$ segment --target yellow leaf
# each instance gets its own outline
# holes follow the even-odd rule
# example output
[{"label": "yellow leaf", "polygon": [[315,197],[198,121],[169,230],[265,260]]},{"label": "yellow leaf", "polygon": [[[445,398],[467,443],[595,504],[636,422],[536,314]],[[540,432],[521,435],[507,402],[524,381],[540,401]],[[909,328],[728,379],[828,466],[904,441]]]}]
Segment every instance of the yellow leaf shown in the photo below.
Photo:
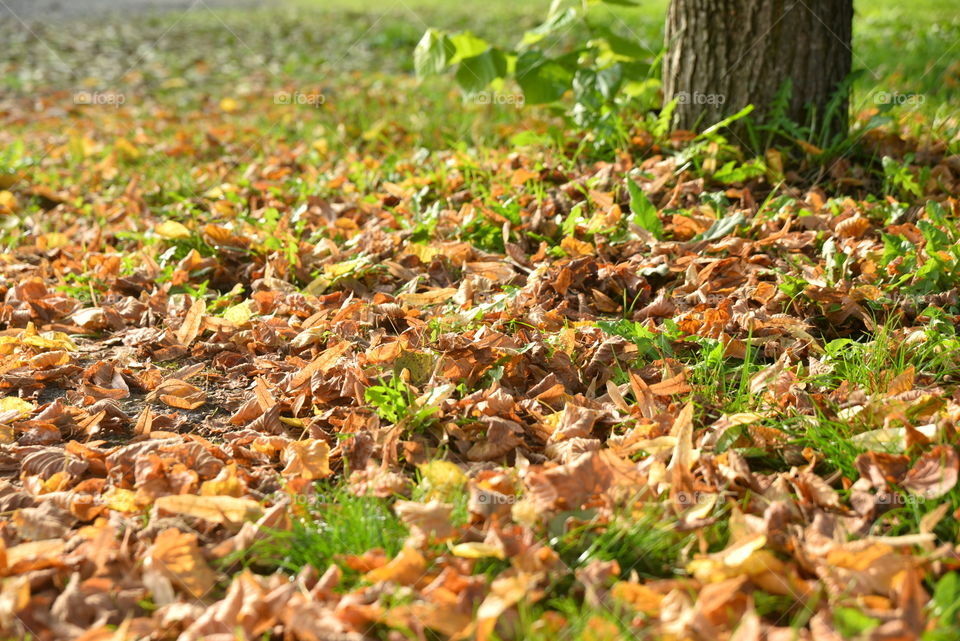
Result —
[{"label": "yellow leaf", "polygon": [[71,477],[66,473],[62,471],[60,472],[56,472],[43,482],[42,488],[40,493],[45,494],[49,492],[56,492],[65,489],[71,485]]},{"label": "yellow leaf", "polygon": [[18,206],[16,197],[9,191],[5,190],[0,191],[0,213],[10,214],[16,211]]},{"label": "yellow leaf", "polygon": [[77,351],[78,347],[70,338],[66,333],[50,331],[38,334],[33,323],[29,323],[18,339],[21,344],[30,346],[45,350],[58,350]]},{"label": "yellow leaf", "polygon": [[201,518],[216,523],[238,523],[247,520],[254,520],[262,516],[262,507],[254,500],[226,496],[168,495],[158,498],[155,502],[156,507],[167,512]]},{"label": "yellow leaf", "polygon": [[186,79],[182,77],[177,77],[175,78],[169,78],[165,80],[161,83],[162,88],[167,89],[177,89],[186,87],[188,83]]},{"label": "yellow leaf", "polygon": [[418,257],[422,263],[429,264],[435,256],[441,254],[440,250],[433,246],[420,243],[408,243],[405,248],[405,252]]},{"label": "yellow leaf", "polygon": [[223,184],[215,186],[207,190],[203,195],[207,198],[214,200],[221,200],[226,198],[227,194],[231,194],[236,192],[236,187],[230,183],[223,183]]},{"label": "yellow leaf", "polygon": [[451,546],[451,553],[455,556],[471,559],[492,558],[504,559],[505,555],[502,547],[480,542],[469,542]]},{"label": "yellow leaf", "polygon": [[136,499],[136,493],[131,490],[113,487],[102,495],[102,499],[104,503],[109,509],[126,513],[133,513],[138,512],[143,508]]},{"label": "yellow leaf", "polygon": [[333,279],[338,278],[364,266],[368,262],[366,258],[359,258],[332,264],[324,264],[323,269],[324,275],[328,278]]},{"label": "yellow leaf", "polygon": [[467,483],[468,479],[464,472],[455,464],[449,461],[437,460],[417,466],[421,474],[422,482],[430,489],[433,494],[445,495],[461,488]]},{"label": "yellow leaf", "polygon": [[512,606],[527,597],[537,579],[537,574],[522,572],[515,576],[505,576],[494,580],[487,595],[476,611],[475,617],[476,625],[474,636],[478,641],[487,641],[492,638],[495,626],[499,617]]},{"label": "yellow leaf", "polygon": [[766,537],[760,533],[737,542],[720,552],[690,561],[687,566],[687,571],[704,584],[717,582],[743,574],[753,575],[781,571],[784,566],[769,550],[764,549]]},{"label": "yellow leaf", "polygon": [[552,429],[550,430],[552,431],[556,430],[559,425],[561,419],[563,415],[563,411],[560,411],[544,416],[543,423]]},{"label": "yellow leaf", "polygon": [[44,250],[61,248],[70,244],[70,238],[65,234],[61,232],[51,232],[42,235],[37,238],[37,247]]},{"label": "yellow leaf", "polygon": [[222,111],[229,113],[234,113],[240,110],[240,103],[235,99],[231,97],[225,97],[220,101],[219,105]]},{"label": "yellow leaf", "polygon": [[131,160],[135,160],[141,157],[141,151],[134,146],[128,139],[120,137],[114,142],[114,149],[120,157]]},{"label": "yellow leaf", "polygon": [[767,167],[767,176],[771,183],[775,183],[781,181],[784,177],[782,155],[780,151],[774,148],[770,148],[765,151],[765,156]]},{"label": "yellow leaf", "polygon": [[419,386],[425,383],[429,380],[435,365],[435,357],[428,352],[413,350],[405,350],[394,360],[394,368],[397,373],[402,372],[405,368],[410,374],[410,382],[415,385]]},{"label": "yellow leaf", "polygon": [[223,496],[242,497],[246,490],[246,486],[242,479],[237,475],[237,466],[234,462],[225,466],[215,478],[204,482],[201,487],[200,493],[204,496]]},{"label": "yellow leaf", "polygon": [[380,119],[374,123],[371,127],[362,133],[362,139],[366,141],[372,141],[378,138],[389,123],[389,121],[385,119]]},{"label": "yellow leaf", "polygon": [[251,306],[251,301],[244,301],[225,310],[223,314],[223,318],[239,329],[244,326],[250,321],[253,314]]},{"label": "yellow leaf", "polygon": [[191,234],[190,230],[180,222],[169,220],[158,225],[154,230],[156,234],[169,240],[173,240],[189,238]]},{"label": "yellow leaf", "polygon": [[34,411],[35,405],[23,399],[16,397],[4,397],[0,399],[0,411],[6,412],[14,410],[19,412],[21,417],[25,417]]}]

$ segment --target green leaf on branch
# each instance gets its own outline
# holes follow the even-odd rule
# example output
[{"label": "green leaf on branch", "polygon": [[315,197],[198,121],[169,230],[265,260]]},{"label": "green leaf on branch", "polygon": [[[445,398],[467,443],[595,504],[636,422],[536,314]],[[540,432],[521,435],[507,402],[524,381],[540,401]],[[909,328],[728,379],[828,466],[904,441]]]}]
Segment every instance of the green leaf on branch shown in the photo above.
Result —
[{"label": "green leaf on branch", "polygon": [[623,80],[622,67],[619,63],[596,72],[596,86],[601,95],[607,100],[613,100],[621,85]]},{"label": "green leaf on branch", "polygon": [[455,52],[454,46],[449,37],[437,30],[431,28],[426,31],[416,47],[414,53],[414,66],[417,77],[422,78],[429,75],[441,73],[450,64]]},{"label": "green leaf on branch", "polygon": [[493,80],[505,76],[507,71],[507,58],[501,50],[492,47],[480,54],[464,59],[460,63],[455,77],[461,88],[468,94],[475,94],[484,90]]},{"label": "green leaf on branch", "polygon": [[490,48],[490,44],[486,41],[476,36],[468,31],[451,35],[450,40],[456,52],[449,64],[455,64],[469,58],[481,55]]},{"label": "green leaf on branch", "polygon": [[590,23],[590,30],[604,39],[612,52],[620,56],[633,59],[643,59],[653,54],[650,50],[644,46],[637,40],[621,36],[605,25]]},{"label": "green leaf on branch", "polygon": [[564,30],[578,19],[578,12],[572,6],[563,11],[552,13],[546,20],[546,21],[535,28],[527,31],[524,35],[521,42],[521,46],[528,46],[536,44],[552,33],[560,30]]},{"label": "green leaf on branch", "polygon": [[553,102],[561,98],[565,91],[569,89],[573,78],[573,73],[569,67],[565,58],[555,59],[546,58],[538,51],[525,51],[517,58],[516,69],[516,79],[524,94],[525,102],[531,104],[543,104]]}]

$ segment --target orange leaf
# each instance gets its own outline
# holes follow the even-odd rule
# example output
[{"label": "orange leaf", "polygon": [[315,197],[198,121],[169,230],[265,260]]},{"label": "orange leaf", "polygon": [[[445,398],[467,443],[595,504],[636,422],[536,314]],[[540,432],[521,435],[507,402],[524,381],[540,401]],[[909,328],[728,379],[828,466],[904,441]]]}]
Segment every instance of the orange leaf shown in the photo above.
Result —
[{"label": "orange leaf", "polygon": [[283,459],[286,465],[282,473],[284,477],[301,477],[308,480],[316,480],[332,475],[328,460],[330,449],[328,444],[320,439],[307,439],[302,441],[294,441],[287,445],[283,453]]},{"label": "orange leaf", "polygon": [[422,578],[427,567],[427,562],[420,552],[406,545],[397,556],[385,565],[366,574],[364,578],[373,583],[384,581],[389,581],[403,585],[413,585]]},{"label": "orange leaf", "polygon": [[167,578],[194,599],[202,599],[216,583],[217,576],[207,564],[197,543],[196,535],[183,533],[174,528],[169,528],[159,534],[147,554],[147,560],[149,567]]}]

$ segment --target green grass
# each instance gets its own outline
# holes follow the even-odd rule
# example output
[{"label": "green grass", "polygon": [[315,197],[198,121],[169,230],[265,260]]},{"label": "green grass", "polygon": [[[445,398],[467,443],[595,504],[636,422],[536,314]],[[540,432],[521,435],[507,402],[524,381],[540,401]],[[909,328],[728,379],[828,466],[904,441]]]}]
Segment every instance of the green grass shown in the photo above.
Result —
[{"label": "green grass", "polygon": [[[625,510],[606,523],[600,523],[594,520],[589,511],[580,511],[558,514],[549,524],[550,543],[557,551],[563,563],[570,568],[580,568],[594,561],[617,561],[624,577],[635,571],[643,578],[663,578],[673,576],[677,573],[681,553],[696,535],[677,531],[677,522],[660,505],[638,505],[639,510]],[[568,520],[581,523],[569,528],[565,527]]]},{"label": "green grass", "polygon": [[357,580],[357,573],[342,562],[345,556],[362,554],[372,549],[382,549],[390,559],[400,551],[408,530],[394,514],[388,501],[371,496],[357,497],[343,485],[320,485],[316,501],[297,510],[290,530],[273,530],[268,537],[259,539],[246,551],[228,558],[226,564],[239,563],[246,567],[255,567],[261,570],[279,569],[291,573],[296,573],[309,564],[322,573],[334,562],[344,571],[345,583]]},{"label": "green grass", "polygon": [[566,597],[548,599],[538,604],[519,603],[516,617],[506,618],[499,623],[494,638],[499,640],[520,639],[527,641],[545,641],[591,639],[635,638],[636,631],[630,627],[631,611],[615,603],[596,605],[590,605],[578,599]]}]

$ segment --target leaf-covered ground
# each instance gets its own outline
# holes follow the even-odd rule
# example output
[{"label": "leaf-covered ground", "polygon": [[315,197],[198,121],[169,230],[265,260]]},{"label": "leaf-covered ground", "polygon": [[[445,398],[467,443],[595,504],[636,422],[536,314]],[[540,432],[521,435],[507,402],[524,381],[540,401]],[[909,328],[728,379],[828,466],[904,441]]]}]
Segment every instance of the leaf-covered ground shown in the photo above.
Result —
[{"label": "leaf-covered ground", "polygon": [[[875,78],[856,87],[859,107],[848,150],[824,163],[817,150],[771,149],[756,159],[717,135],[670,134],[654,112],[627,115],[628,145],[617,153],[595,153],[550,110],[520,109],[508,100],[463,103],[442,78],[419,86],[409,75],[411,48],[426,25],[445,20],[491,34],[535,24],[541,8],[495,2],[485,17],[423,1],[381,11],[185,12],[128,21],[16,25],[7,35],[0,109],[0,196],[4,250],[0,257],[0,634],[9,639],[527,639],[946,640],[960,637],[958,438],[960,226],[960,147],[954,46],[960,27],[920,2],[913,16],[877,11],[858,18],[858,49]],[[901,60],[882,57],[890,33],[910,40]],[[633,30],[657,41],[657,6]]]}]

